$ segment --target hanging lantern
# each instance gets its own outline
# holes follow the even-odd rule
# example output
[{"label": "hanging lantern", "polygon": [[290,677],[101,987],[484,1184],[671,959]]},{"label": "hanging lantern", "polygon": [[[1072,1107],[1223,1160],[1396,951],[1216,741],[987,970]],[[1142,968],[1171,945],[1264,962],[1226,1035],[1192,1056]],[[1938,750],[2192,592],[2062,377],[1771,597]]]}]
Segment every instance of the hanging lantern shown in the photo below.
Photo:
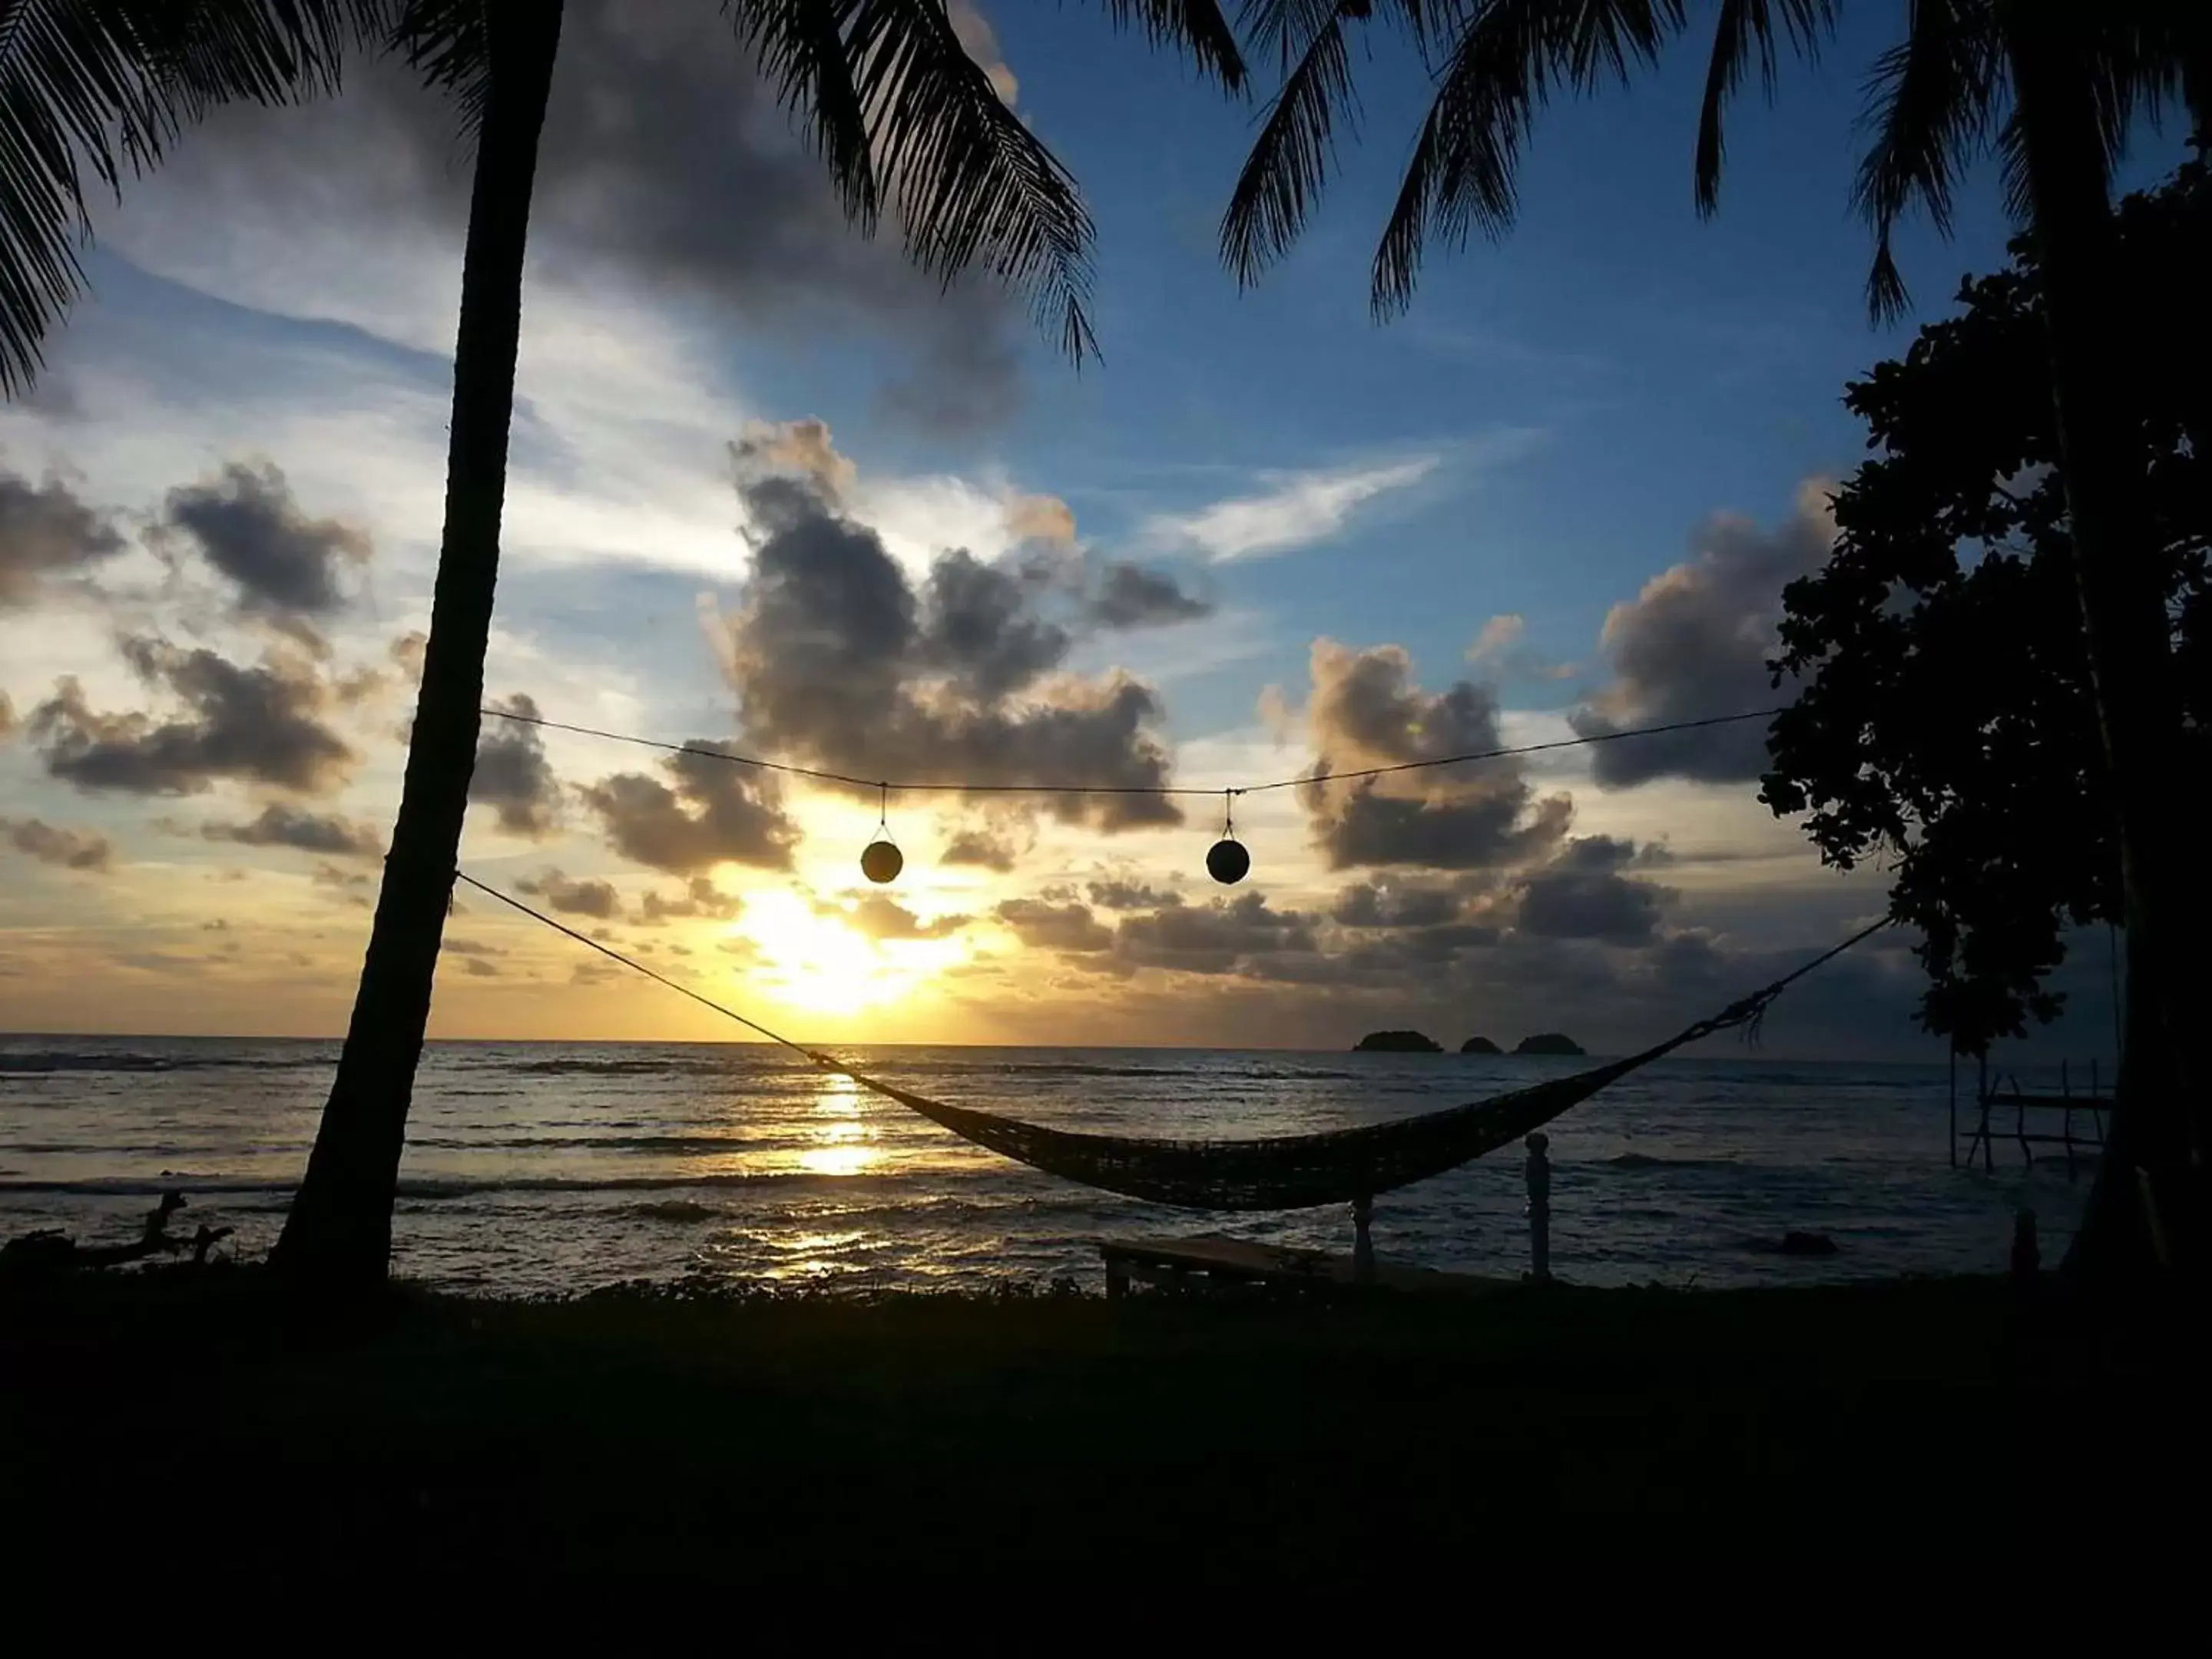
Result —
[{"label": "hanging lantern", "polygon": [[1209,848],[1206,860],[1209,875],[1224,885],[1237,884],[1249,872],[1251,860],[1248,849],[1235,838],[1233,825],[1233,801],[1237,790],[1224,790],[1224,823],[1221,838]]},{"label": "hanging lantern", "polygon": [[896,878],[903,866],[903,854],[890,837],[887,821],[888,786],[886,782],[879,785],[879,823],[877,836],[864,849],[860,861],[864,875],[873,884],[886,884]]}]

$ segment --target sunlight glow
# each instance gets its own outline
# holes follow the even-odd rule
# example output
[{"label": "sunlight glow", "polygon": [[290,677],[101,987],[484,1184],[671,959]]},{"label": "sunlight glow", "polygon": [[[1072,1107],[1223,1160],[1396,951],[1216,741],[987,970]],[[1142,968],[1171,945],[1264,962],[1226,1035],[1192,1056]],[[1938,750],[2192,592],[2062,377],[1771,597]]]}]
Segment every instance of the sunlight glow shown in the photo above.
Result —
[{"label": "sunlight glow", "polygon": [[931,983],[941,969],[967,958],[968,948],[957,939],[873,940],[836,915],[822,913],[794,893],[770,889],[751,897],[738,931],[757,946],[759,968],[747,972],[747,981],[764,986],[771,996],[790,1006],[825,1014],[848,1014],[902,1000]]}]

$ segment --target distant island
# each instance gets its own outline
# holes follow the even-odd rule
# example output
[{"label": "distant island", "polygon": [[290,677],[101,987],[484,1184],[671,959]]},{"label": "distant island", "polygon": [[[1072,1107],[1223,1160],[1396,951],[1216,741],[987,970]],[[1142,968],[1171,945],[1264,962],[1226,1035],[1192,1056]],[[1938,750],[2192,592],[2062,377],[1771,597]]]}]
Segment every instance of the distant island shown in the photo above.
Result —
[{"label": "distant island", "polygon": [[1443,1053],[1442,1046],[1424,1034],[1413,1030],[1401,1030],[1372,1032],[1366,1035],[1355,1045],[1354,1052]]},{"label": "distant island", "polygon": [[1516,1046],[1514,1053],[1523,1055],[1549,1055],[1583,1056],[1586,1051],[1569,1036],[1556,1031],[1532,1035],[1523,1038]]},{"label": "distant island", "polygon": [[1498,1044],[1486,1036],[1470,1036],[1461,1047],[1460,1052],[1463,1054],[1498,1055],[1504,1052]]}]

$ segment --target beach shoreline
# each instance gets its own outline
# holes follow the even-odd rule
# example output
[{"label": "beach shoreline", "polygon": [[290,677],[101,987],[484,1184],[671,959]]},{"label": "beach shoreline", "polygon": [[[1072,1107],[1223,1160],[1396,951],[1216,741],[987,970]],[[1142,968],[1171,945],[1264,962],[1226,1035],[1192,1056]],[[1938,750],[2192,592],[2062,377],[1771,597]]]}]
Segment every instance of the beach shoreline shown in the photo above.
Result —
[{"label": "beach shoreline", "polygon": [[901,1570],[973,1566],[1096,1573],[1198,1562],[1273,1577],[1312,1554],[1380,1561],[1395,1551],[1568,1545],[1556,1526],[1627,1527],[1675,1516],[1779,1541],[1900,1536],[1994,1537],[2033,1506],[2109,1502],[2146,1472],[2097,1455],[2096,1428],[2123,1399],[2142,1412],[2186,1371],[2161,1346],[2182,1320],[2152,1310],[2125,1323],[1988,1279],[1738,1291],[1512,1289],[1471,1303],[1374,1296],[1315,1303],[1144,1296],[684,1294],[634,1287],[550,1301],[475,1301],[405,1289],[343,1310],[290,1298],[264,1269],[222,1267],[58,1278],[0,1291],[0,1459],[15,1473],[16,1507],[60,1536],[86,1537],[151,1498],[288,1571],[384,1565],[430,1572],[625,1571],[837,1577],[887,1552]]}]

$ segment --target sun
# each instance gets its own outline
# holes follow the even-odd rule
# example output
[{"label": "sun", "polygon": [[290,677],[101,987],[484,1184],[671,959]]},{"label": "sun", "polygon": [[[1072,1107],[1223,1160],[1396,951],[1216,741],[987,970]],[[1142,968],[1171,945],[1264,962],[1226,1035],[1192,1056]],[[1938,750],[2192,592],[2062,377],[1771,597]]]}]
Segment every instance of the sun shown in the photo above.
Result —
[{"label": "sun", "polygon": [[738,930],[757,947],[761,981],[775,999],[793,1007],[823,1014],[849,1014],[902,1000],[932,981],[939,969],[964,957],[965,951],[952,940],[874,941],[833,914],[823,914],[794,893],[769,891],[750,901]]}]

